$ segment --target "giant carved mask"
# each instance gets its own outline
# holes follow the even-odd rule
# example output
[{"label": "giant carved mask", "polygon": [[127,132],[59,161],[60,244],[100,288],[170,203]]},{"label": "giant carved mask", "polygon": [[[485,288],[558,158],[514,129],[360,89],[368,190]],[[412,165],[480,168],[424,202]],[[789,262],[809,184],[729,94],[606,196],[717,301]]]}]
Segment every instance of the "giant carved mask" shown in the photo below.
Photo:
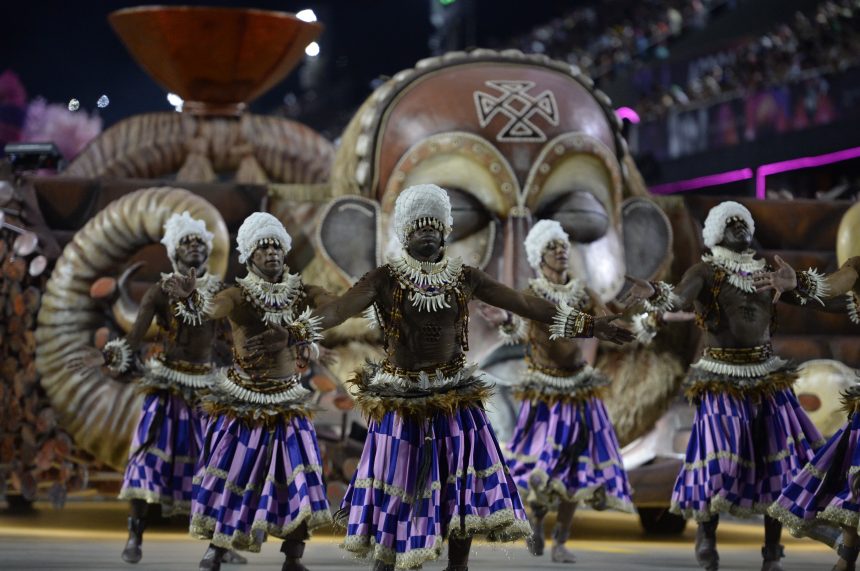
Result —
[{"label": "giant carved mask", "polygon": [[419,62],[416,67],[399,73],[375,91],[358,112],[343,135],[331,179],[336,199],[322,219],[319,238],[326,257],[351,281],[382,261],[392,244],[387,222],[398,193],[412,184],[431,182],[448,189],[454,209],[454,229],[448,248],[468,262],[519,286],[530,274],[521,245],[533,218],[554,218],[563,225],[574,243],[573,265],[605,300],[613,297],[622,287],[625,272],[650,278],[666,263],[672,235],[664,214],[645,197],[644,188],[622,138],[619,123],[605,95],[594,89],[590,80],[568,64],[522,53],[481,50],[467,54],[459,52]]}]

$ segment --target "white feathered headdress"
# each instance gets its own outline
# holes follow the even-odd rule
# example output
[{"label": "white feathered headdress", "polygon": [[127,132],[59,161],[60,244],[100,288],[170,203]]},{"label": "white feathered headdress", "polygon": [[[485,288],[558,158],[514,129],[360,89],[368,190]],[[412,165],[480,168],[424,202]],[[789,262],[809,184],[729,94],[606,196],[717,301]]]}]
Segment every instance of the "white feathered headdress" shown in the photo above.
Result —
[{"label": "white feathered headdress", "polygon": [[261,242],[268,239],[274,239],[280,244],[286,256],[291,247],[291,238],[281,222],[271,214],[263,212],[256,212],[247,217],[240,227],[237,234],[237,249],[239,253],[239,261],[244,264],[249,260]]},{"label": "white feathered headdress", "polygon": [[453,223],[450,200],[445,190],[434,184],[420,184],[406,188],[400,193],[395,202],[394,215],[394,228],[401,245],[405,246],[408,239],[409,234],[419,227],[429,224],[436,226],[443,234],[445,238],[450,234]]},{"label": "white feathered headdress", "polygon": [[546,219],[537,222],[529,232],[524,242],[526,250],[528,262],[534,270],[539,271],[544,249],[548,243],[554,240],[562,240],[569,243],[569,237],[558,221]]},{"label": "white feathered headdress", "polygon": [[743,221],[749,229],[750,233],[754,235],[755,229],[754,221],[748,209],[739,203],[732,201],[727,201],[721,203],[710,210],[705,221],[703,231],[703,238],[706,247],[711,248],[717,245],[722,241],[726,227],[730,220],[737,218]]},{"label": "white feathered headdress", "polygon": [[204,242],[211,253],[214,235],[208,231],[204,220],[193,218],[187,210],[179,214],[174,214],[169,217],[165,223],[163,228],[164,232],[161,242],[166,248],[170,260],[175,261],[176,247],[182,239],[191,236],[199,236]]}]

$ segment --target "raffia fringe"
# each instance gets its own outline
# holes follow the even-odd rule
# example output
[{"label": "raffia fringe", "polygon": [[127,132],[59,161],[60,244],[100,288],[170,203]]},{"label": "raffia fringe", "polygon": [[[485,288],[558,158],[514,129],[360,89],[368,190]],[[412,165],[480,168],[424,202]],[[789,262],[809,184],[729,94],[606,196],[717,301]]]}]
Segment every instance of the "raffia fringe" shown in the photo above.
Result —
[{"label": "raffia fringe", "polygon": [[[227,472],[222,469],[207,467],[203,470],[205,474],[210,475],[224,482],[224,487],[234,494],[239,495],[243,495],[248,492],[257,492],[261,491],[263,487],[263,483],[249,484],[243,487],[230,480]],[[271,483],[276,489],[286,489],[293,483],[298,475],[311,473],[322,474],[322,465],[309,465],[301,464],[292,467],[289,475],[285,482],[279,482],[271,476],[265,477],[265,482]],[[202,482],[202,478],[195,477],[194,482],[197,486]]]},{"label": "raffia fringe", "polygon": [[854,384],[842,392],[841,397],[842,407],[849,417],[856,413],[860,413],[860,384]]},{"label": "raffia fringe", "polygon": [[681,508],[677,502],[673,501],[670,507],[670,512],[681,516],[687,519],[693,519],[698,522],[705,522],[709,521],[716,515],[723,513],[727,513],[737,517],[746,519],[754,517],[758,515],[765,515],[772,504],[768,503],[760,503],[754,504],[752,508],[742,508],[736,504],[719,495],[716,495],[711,498],[708,509],[702,510],[697,510],[690,508]]},{"label": "raffia fringe", "polygon": [[[822,517],[826,511],[818,514],[815,518],[805,519],[797,516],[779,504],[775,503],[768,509],[767,515],[781,522],[786,529],[795,537],[812,537],[821,541],[828,542],[814,531],[826,526],[838,528],[844,526],[858,528],[858,513],[834,508],[827,508],[832,511],[827,517]],[[832,512],[847,512],[836,514]]]},{"label": "raffia fringe", "polygon": [[[364,478],[360,479],[356,479],[351,486],[358,489],[374,489],[381,490],[387,495],[396,497],[405,502],[410,502],[415,494],[408,493],[404,488],[386,483],[386,482],[372,478]],[[433,490],[441,490],[441,482],[435,481],[424,489],[418,497],[420,499],[424,499],[432,497]]]},{"label": "raffia fringe", "polygon": [[154,455],[168,464],[180,463],[195,464],[197,459],[190,456],[172,456],[160,448],[152,447],[145,449],[145,453]]},{"label": "raffia fringe", "polygon": [[[727,451],[722,451],[708,454],[705,458],[694,462],[685,463],[682,470],[689,471],[696,471],[706,466],[713,460],[729,460],[743,467],[751,469],[755,467],[755,463],[733,452]],[[787,447],[774,454],[768,455],[763,460],[768,463],[779,461],[788,457],[791,453]],[[786,443],[796,445],[805,440],[805,436],[801,433],[797,439],[790,436],[786,437]],[[811,447],[815,448],[815,443],[810,443]]]},{"label": "raffia fringe", "polygon": [[272,405],[264,409],[260,408],[254,408],[249,405],[240,410],[233,403],[213,400],[204,400],[201,404],[201,409],[210,416],[224,416],[242,421],[249,426],[264,426],[268,428],[272,428],[296,418],[302,418],[313,419],[315,411],[312,407],[288,403],[284,406]]},{"label": "raffia fringe", "polygon": [[[438,559],[443,547],[443,537],[435,536],[432,548],[411,549],[399,554],[394,549],[377,544],[374,537],[367,536],[347,535],[340,547],[351,552],[357,559],[368,562],[378,561],[395,566],[395,569],[415,569],[428,562]],[[504,509],[485,517],[467,515],[465,519],[465,536],[484,535],[490,541],[501,541],[505,542],[516,541],[531,535],[531,528],[527,521],[517,519],[512,509]],[[461,535],[460,526],[448,525],[448,537]]]},{"label": "raffia fringe", "polygon": [[[792,388],[798,376],[796,370],[791,368],[765,375],[758,379],[748,377],[744,378],[711,378],[707,375],[702,375],[703,378],[688,379],[684,384],[685,395],[691,400],[695,400],[704,393],[721,394],[728,394],[737,398],[753,397],[758,398],[771,395],[783,390]],[[695,364],[691,370],[691,375],[697,373]]]},{"label": "raffia fringe", "polygon": [[551,406],[558,403],[567,403],[574,404],[596,398],[601,398],[606,391],[605,387],[577,389],[572,389],[566,393],[560,390],[557,392],[552,392],[540,387],[529,387],[515,388],[513,394],[514,398],[521,401],[536,402],[542,402]]},{"label": "raffia fringe", "polygon": [[[557,479],[550,479],[546,471],[539,469],[534,469],[528,480],[531,485],[533,478],[540,481],[540,489],[520,488],[521,496],[528,498],[528,503],[535,503],[548,507],[558,500],[569,502],[591,504],[597,500],[596,495],[601,488],[605,489],[604,485],[597,484],[579,488],[572,491],[567,488],[563,482]],[[612,509],[627,513],[633,513],[635,509],[631,501],[626,501],[607,494],[600,500],[605,499],[605,509]],[[600,465],[607,467],[613,465],[623,468],[618,462],[609,461]]]},{"label": "raffia fringe", "polygon": [[[236,531],[231,535],[214,532],[217,522],[215,518],[198,514],[194,514],[191,519],[189,530],[190,535],[196,539],[209,540],[213,545],[227,549],[233,549],[259,553],[261,549],[261,545],[265,538],[261,541],[257,540],[257,534],[252,533],[248,534]],[[261,531],[268,535],[283,539],[298,528],[302,523],[307,522],[307,527],[309,532],[315,529],[332,523],[332,516],[329,510],[312,511],[311,507],[307,506],[300,509],[298,516],[285,526],[276,526],[264,520],[254,520],[250,527],[252,531]]]},{"label": "raffia fringe", "polygon": [[162,495],[151,490],[135,487],[124,487],[120,492],[117,498],[121,500],[142,500],[149,504],[160,504],[162,516],[167,517],[178,515],[186,515],[190,513],[191,505],[191,501],[176,501],[172,496]]}]

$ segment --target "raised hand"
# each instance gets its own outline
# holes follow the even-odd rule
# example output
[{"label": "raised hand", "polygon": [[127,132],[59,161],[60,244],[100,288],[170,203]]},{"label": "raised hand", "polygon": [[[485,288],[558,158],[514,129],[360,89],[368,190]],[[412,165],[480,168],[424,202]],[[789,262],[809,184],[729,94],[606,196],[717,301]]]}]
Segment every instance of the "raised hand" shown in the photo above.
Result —
[{"label": "raised hand", "polygon": [[173,274],[165,280],[162,287],[169,296],[181,299],[186,299],[192,295],[196,288],[196,279],[197,275],[196,268],[191,268],[189,273],[186,277],[178,273]]},{"label": "raised hand", "polygon": [[632,285],[619,300],[625,307],[629,307],[634,304],[651,297],[655,294],[655,289],[649,282],[629,275],[625,275],[626,280],[630,281]]},{"label": "raised hand", "polygon": [[105,362],[102,352],[92,347],[87,347],[82,349],[67,361],[66,365],[69,370],[76,373],[100,368]]},{"label": "raised hand", "polygon": [[593,333],[594,337],[620,345],[632,341],[635,337],[633,333],[626,329],[611,323],[620,317],[620,314],[615,314],[602,317],[598,317],[594,318],[594,326]]},{"label": "raised hand", "polygon": [[757,292],[765,291],[770,289],[774,289],[774,295],[773,302],[776,303],[784,292],[791,291],[797,287],[797,279],[795,270],[780,257],[777,254],[774,258],[777,268],[775,271],[758,274],[753,277],[753,284]]},{"label": "raised hand", "polygon": [[503,310],[480,301],[476,303],[476,308],[479,314],[492,326],[497,326],[507,321],[510,317],[507,311]]}]

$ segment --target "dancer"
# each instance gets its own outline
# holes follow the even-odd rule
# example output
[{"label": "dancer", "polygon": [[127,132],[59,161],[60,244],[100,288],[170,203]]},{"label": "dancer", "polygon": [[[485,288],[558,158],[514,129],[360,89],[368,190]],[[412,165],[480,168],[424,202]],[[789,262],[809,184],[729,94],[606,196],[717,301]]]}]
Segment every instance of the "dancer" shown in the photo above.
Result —
[{"label": "dancer", "polygon": [[[823,523],[841,529],[843,539],[837,550],[839,559],[833,571],[854,571],[860,548],[858,533],[860,526],[860,437],[860,382],[845,390],[842,396],[848,418],[844,426],[837,431],[785,489],[769,510],[769,514],[783,523],[795,536],[814,535],[817,526]],[[826,277],[831,300],[846,294],[849,319],[856,324],[860,324],[857,308],[857,297],[860,292],[860,258],[850,258],[838,271]],[[762,280],[763,285],[769,285],[775,278],[770,277]]]},{"label": "dancer", "polygon": [[527,518],[482,405],[490,390],[465,360],[468,343],[468,303],[473,297],[542,323],[552,323],[553,337],[597,337],[621,344],[632,339],[631,333],[612,324],[616,316],[597,318],[564,305],[558,308],[547,301],[508,289],[482,272],[446,255],[444,241],[452,229],[451,206],[446,192],[434,184],[409,187],[396,198],[393,223],[403,249],[401,256],[367,274],[341,297],[317,310],[323,329],[332,327],[372,306],[383,329],[385,361],[369,365],[355,377],[356,402],[369,418],[369,433],[358,468],[344,498],[339,517],[346,521],[347,534],[342,547],[374,562],[375,571],[414,568],[439,556],[445,538],[449,539],[448,571],[466,571],[472,536],[480,533],[493,540],[514,540],[531,534]]},{"label": "dancer", "polygon": [[[779,571],[784,553],[780,540],[782,523],[766,514],[768,508],[824,442],[820,434],[801,408],[791,387],[798,374],[793,364],[774,355],[770,341],[779,293],[790,288],[783,272],[774,275],[773,287],[778,295],[756,291],[756,279],[767,272],[767,265],[751,247],[754,225],[750,212],[739,203],[726,201],[713,208],[706,218],[703,235],[708,251],[699,263],[688,270],[674,291],[668,284],[639,282],[633,288],[654,291],[646,306],[650,311],[696,306],[697,320],[706,333],[706,346],[700,360],[692,365],[685,383],[686,393],[697,409],[684,464],[676,482],[670,510],[699,522],[694,551],[699,565],[711,571],[719,567],[716,532],[721,511],[744,517],[765,513],[765,535],[762,571]],[[791,293],[803,302],[822,297],[826,283],[815,271],[806,272],[799,277],[804,286]]]},{"label": "dancer", "polygon": [[[203,570],[219,570],[226,551],[231,548],[259,552],[267,534],[283,539],[281,550],[286,557],[281,571],[306,571],[301,561],[310,531],[332,521],[322,478],[322,462],[307,397],[312,392],[304,387],[296,361],[301,348],[313,340],[309,308],[329,298],[322,289],[303,284],[299,275],[288,273],[284,260],[292,241],[282,224],[270,214],[254,213],[244,221],[237,235],[239,261],[247,265],[247,276],[213,297],[191,277],[176,277],[167,284],[177,297],[185,300],[180,315],[190,320],[227,318],[232,328],[234,344],[234,364],[219,379],[211,394],[203,398],[203,409],[212,416],[205,440],[203,463],[197,475],[199,484],[192,501],[190,533],[197,538],[211,541],[199,567]],[[288,343],[247,348],[246,340],[272,331],[288,339]]]},{"label": "dancer", "polygon": [[[132,328],[126,338],[107,342],[103,352],[88,352],[71,363],[73,369],[104,365],[115,376],[131,371],[137,362],[135,357],[155,316],[165,352],[147,362],[139,386],[145,398],[132,443],[119,498],[130,500],[129,536],[121,558],[128,563],[138,563],[142,557],[142,543],[150,504],[160,504],[162,515],[188,514],[191,506],[192,481],[201,450],[204,421],[198,409],[200,395],[211,386],[217,376],[212,357],[212,349],[216,334],[216,321],[187,322],[177,316],[182,302],[167,293],[165,285],[172,275],[198,274],[198,286],[210,296],[224,288],[222,282],[206,272],[214,235],[208,231],[203,220],[195,219],[187,212],[172,215],[165,223],[162,243],[166,248],[175,273],[166,275],[146,292]],[[231,553],[231,563],[245,563],[244,558]]]},{"label": "dancer", "polygon": [[[533,534],[528,541],[530,551],[537,556],[543,555],[545,545],[543,521],[551,506],[558,504],[551,554],[552,562],[575,563],[576,557],[565,547],[577,505],[584,502],[597,509],[614,508],[628,513],[634,510],[615,432],[599,393],[611,381],[587,364],[584,352],[593,355],[595,347],[586,345],[587,340],[550,341],[551,331],[546,323],[524,320],[510,313],[496,309],[482,312],[500,328],[500,332],[507,343],[527,342],[526,377],[513,394],[522,402],[510,447],[511,453],[508,465],[512,477],[525,496],[532,513],[531,523]],[[530,281],[526,292],[557,304],[565,304],[583,311],[610,313],[583,281],[570,276],[568,271],[569,237],[556,220],[541,220],[534,225],[525,241],[528,262],[538,276]]]}]

